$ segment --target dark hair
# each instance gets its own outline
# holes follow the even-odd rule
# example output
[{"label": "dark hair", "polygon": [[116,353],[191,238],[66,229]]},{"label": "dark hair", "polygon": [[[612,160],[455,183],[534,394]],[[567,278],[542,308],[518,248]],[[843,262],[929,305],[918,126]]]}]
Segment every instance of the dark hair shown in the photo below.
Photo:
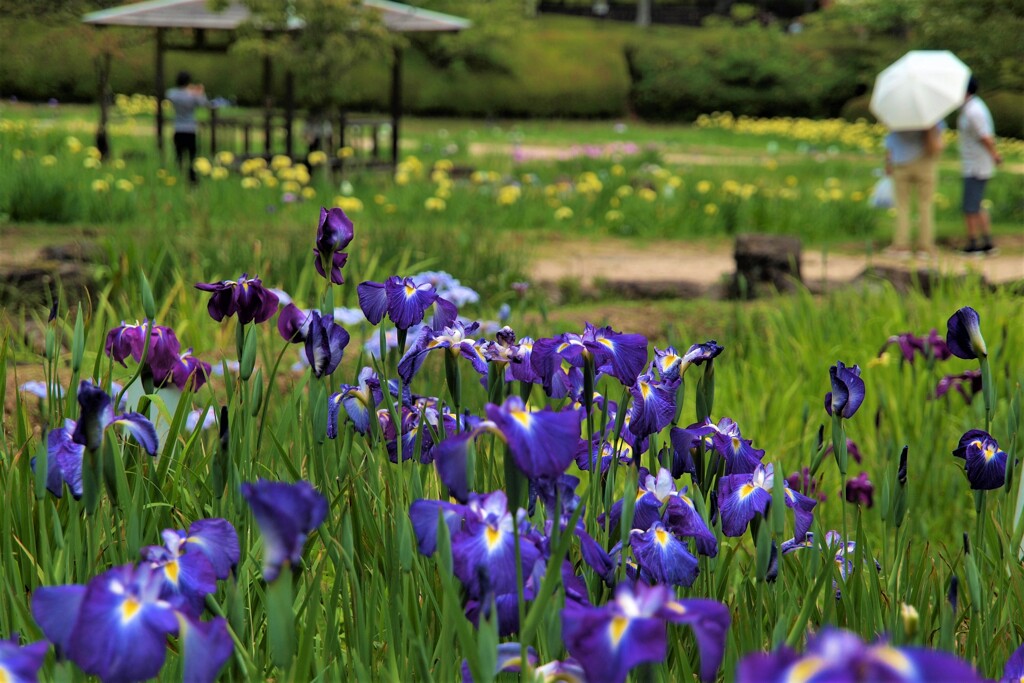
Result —
[{"label": "dark hair", "polygon": [[184,87],[190,84],[192,80],[191,75],[186,71],[182,71],[178,73],[176,80],[177,87]]},{"label": "dark hair", "polygon": [[968,82],[966,91],[968,95],[973,95],[977,93],[978,89],[978,82],[975,76],[971,75]]}]

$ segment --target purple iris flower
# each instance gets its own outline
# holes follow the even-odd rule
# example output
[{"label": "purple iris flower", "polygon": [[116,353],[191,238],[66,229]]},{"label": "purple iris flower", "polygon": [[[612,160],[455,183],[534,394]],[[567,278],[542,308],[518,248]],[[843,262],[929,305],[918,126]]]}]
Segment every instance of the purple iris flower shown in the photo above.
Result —
[{"label": "purple iris flower", "polygon": [[959,374],[946,375],[939,380],[933,395],[935,399],[941,398],[954,389],[961,394],[968,404],[972,403],[974,396],[981,392],[983,387],[981,370],[968,370]]},{"label": "purple iris flower", "polygon": [[506,368],[505,377],[506,382],[517,381],[528,383],[540,383],[541,379],[537,374],[532,365],[531,358],[535,340],[529,337],[522,337],[514,346],[514,354],[512,360]]},{"label": "purple iris flower", "polygon": [[630,544],[635,559],[641,571],[640,578],[647,582],[687,587],[693,584],[699,573],[699,564],[697,558],[690,553],[686,545],[667,529],[661,521],[655,520],[645,532],[635,527],[630,534]]},{"label": "purple iris flower", "polygon": [[[723,534],[732,537],[742,536],[750,521],[757,515],[765,516],[772,499],[772,491],[774,484],[774,469],[772,464],[758,466],[753,473],[728,475],[718,480],[717,500],[721,517]],[[810,528],[813,518],[813,510],[817,501],[794,491],[785,484],[786,488],[784,494],[784,504],[793,510],[795,518],[795,539],[803,539]]]},{"label": "purple iris flower", "polygon": [[391,413],[386,409],[379,409],[376,414],[383,435],[391,462],[397,463],[400,453],[402,462],[415,457],[417,440],[420,444],[419,460],[422,465],[433,462],[435,445],[432,433],[440,432],[443,423],[444,433],[449,434],[456,432],[456,418],[445,406],[439,411],[435,404],[420,403],[419,405],[402,405],[400,423],[397,427],[393,424]]},{"label": "purple iris flower", "polygon": [[675,599],[667,586],[649,586],[639,582],[634,585],[620,583],[613,600],[600,608],[568,602],[562,613],[563,636],[568,652],[583,667],[588,683],[621,683],[635,666],[643,663],[663,661],[667,654],[667,623],[687,624],[694,630],[701,659],[700,678],[706,682],[714,680],[724,654],[726,635],[730,621],[729,609],[716,601],[704,599]]},{"label": "purple iris flower", "polygon": [[1000,680],[1000,683],[1019,683],[1024,676],[1024,644],[1012,653],[1005,664],[1003,676]]},{"label": "purple iris flower", "polygon": [[604,437],[599,434],[595,434],[588,454],[587,441],[580,440],[576,456],[576,462],[579,469],[589,471],[597,464],[602,475],[608,471],[613,461],[617,460],[621,465],[630,465],[633,461],[633,447],[624,437],[613,443],[612,435]]},{"label": "purple iris flower", "polygon": [[920,647],[895,647],[884,641],[868,644],[852,632],[826,626],[809,639],[803,656],[785,647],[773,653],[756,653],[745,656],[738,664],[737,683],[781,683],[798,679],[808,681],[840,681],[852,683],[866,683],[876,681],[912,682],[925,681],[957,681],[963,683],[980,683],[984,680],[970,665],[951,654]]},{"label": "purple iris flower", "polygon": [[98,387],[87,381],[80,382],[77,396],[80,407],[80,415],[72,435],[73,442],[84,446],[91,451],[97,451],[102,444],[103,433],[111,425],[124,426],[150,455],[156,455],[159,445],[155,428],[151,422],[141,414],[135,412],[114,416],[111,397]]},{"label": "purple iris flower", "polygon": [[832,390],[826,394],[824,403],[827,412],[830,416],[835,414],[842,418],[849,419],[856,413],[865,398],[865,385],[860,376],[860,368],[856,365],[848,367],[838,360],[836,364],[830,368],[830,374]]},{"label": "purple iris flower", "polygon": [[213,292],[208,305],[208,312],[213,319],[219,322],[232,315],[237,315],[240,324],[261,323],[271,318],[277,310],[279,301],[277,295],[263,286],[262,281],[258,278],[249,278],[246,272],[236,281],[227,280],[214,283],[198,283],[194,286],[201,291]]},{"label": "purple iris flower", "polygon": [[329,210],[321,208],[314,253],[316,270],[323,277],[327,278],[323,260],[328,259],[331,263],[331,270],[330,279],[333,284],[344,284],[344,279],[340,271],[347,259],[347,254],[342,251],[351,241],[354,235],[353,224],[341,208],[333,208]]},{"label": "purple iris flower", "polygon": [[191,683],[213,683],[218,677],[221,670],[234,651],[234,644],[228,629],[226,620],[221,616],[205,622],[178,613],[179,639],[182,645],[184,663],[182,680]]},{"label": "purple iris flower", "polygon": [[812,477],[809,468],[805,466],[799,472],[795,472],[789,475],[786,479],[787,483],[791,489],[822,502],[827,501],[827,496],[821,491],[823,478],[822,476]]},{"label": "purple iris flower", "polygon": [[311,312],[298,308],[294,303],[289,303],[281,308],[278,318],[277,329],[284,340],[290,343],[303,343],[308,335],[312,317]]},{"label": "purple iris flower", "polygon": [[980,327],[980,317],[976,310],[970,307],[960,308],[947,322],[947,331],[946,342],[950,352],[956,357],[967,360],[987,357],[987,348]]},{"label": "purple iris flower", "polygon": [[531,376],[536,378],[535,383],[540,383],[548,396],[552,398],[563,398],[567,396],[577,399],[583,391],[582,355],[583,345],[579,335],[569,333],[553,338],[544,338],[536,340],[529,348],[528,358],[532,371]]},{"label": "purple iris flower", "polygon": [[301,561],[302,549],[308,535],[325,520],[328,510],[328,501],[306,481],[291,484],[260,479],[254,483],[242,483],[241,492],[251,509],[264,539],[264,557],[263,570],[265,582],[273,582],[287,562],[294,570]]},{"label": "purple iris flower", "polygon": [[[494,673],[496,675],[502,673],[519,673],[523,670],[522,651],[522,645],[517,642],[498,643]],[[532,647],[528,647],[526,653],[527,658],[526,665],[528,671],[535,671],[538,660],[536,650]],[[461,669],[463,683],[474,683],[468,663],[464,660]]]},{"label": "purple iris flower", "polygon": [[581,339],[583,347],[594,357],[596,368],[602,372],[615,376],[625,387],[632,387],[647,362],[647,338],[640,334],[622,333],[616,332],[610,327],[596,328],[589,323],[585,323],[585,329]]},{"label": "purple iris flower", "polygon": [[43,666],[50,645],[46,640],[20,646],[17,635],[8,640],[0,640],[0,680],[12,683],[28,683],[37,681],[39,669]]},{"label": "purple iris flower", "polygon": [[427,354],[434,350],[445,349],[454,356],[459,355],[469,360],[476,371],[482,375],[487,375],[487,363],[480,350],[478,342],[470,337],[478,329],[479,324],[475,322],[465,326],[460,320],[438,331],[428,326],[423,327],[413,346],[408,349],[398,364],[398,373],[406,384],[410,383],[420,368]]},{"label": "purple iris flower", "polygon": [[[852,541],[844,543],[841,534],[836,531],[832,530],[826,533],[824,547],[830,551],[835,550],[834,562],[844,583],[850,574],[855,570],[855,564],[852,558],[856,550],[856,543]],[[803,550],[818,547],[815,543],[813,532],[808,532],[802,539],[796,538],[783,542],[781,546],[781,551],[783,555],[799,550]],[[841,596],[841,592],[834,580],[833,585],[837,601]],[[874,564],[877,571],[881,571],[881,565],[874,559]],[[866,557],[861,559],[866,562]]]},{"label": "purple iris flower", "polygon": [[32,596],[32,613],[47,639],[54,643],[59,653],[72,661],[88,674],[95,675],[105,681],[130,681],[145,680],[156,677],[164,663],[167,636],[179,632],[178,618],[171,604],[161,598],[162,580],[160,572],[146,565],[124,565],[110,570],[92,579],[86,586],[72,585],[38,588]]},{"label": "purple iris flower", "polygon": [[670,432],[670,437],[673,447],[673,476],[679,477],[684,472],[693,472],[691,451],[703,441],[705,447],[713,450],[726,460],[726,474],[751,473],[760,465],[765,453],[763,449],[753,449],[752,441],[743,438],[737,423],[729,418],[722,418],[716,425],[708,417],[702,422],[691,425],[685,429],[673,428]]},{"label": "purple iris flower", "polygon": [[334,373],[342,358],[344,350],[350,339],[349,333],[329,317],[321,317],[319,311],[312,311],[309,324],[309,332],[305,339],[305,355],[315,377],[319,378]]},{"label": "purple iris flower", "polygon": [[146,319],[143,323],[127,324],[123,322],[120,326],[109,331],[105,343],[105,353],[115,361],[125,366],[125,359],[131,356],[137,363],[142,360],[147,334],[150,335],[150,344],[147,356],[147,369],[156,380],[157,385],[165,382],[179,360],[180,343],[172,329],[166,326],[152,325],[152,332],[149,333],[150,322]]},{"label": "purple iris flower", "polygon": [[417,547],[420,553],[428,557],[435,552],[439,518],[443,520],[448,528],[450,536],[459,530],[466,514],[466,506],[445,501],[425,499],[419,499],[410,504],[409,515],[417,542]]},{"label": "purple iris flower", "polygon": [[368,321],[375,326],[386,316],[394,323],[399,330],[406,330],[422,321],[428,308],[434,304],[436,310],[431,326],[435,329],[442,329],[452,324],[457,319],[457,310],[455,306],[438,295],[433,285],[427,282],[418,285],[410,278],[391,276],[383,283],[368,281],[361,283],[357,288],[360,306]]},{"label": "purple iris flower", "polygon": [[965,470],[972,489],[979,490],[992,490],[1004,486],[1007,458],[1007,454],[999,446],[996,440],[988,433],[982,430],[970,430],[961,436],[957,449],[952,452],[954,456],[965,460]]},{"label": "purple iris flower", "polygon": [[873,506],[873,499],[874,487],[868,478],[867,473],[861,472],[857,477],[850,479],[846,482],[845,495],[847,502],[868,507],[869,508]]},{"label": "purple iris flower", "polygon": [[163,574],[163,585],[161,596],[179,609],[195,617],[202,613],[206,595],[216,591],[216,580],[228,578],[240,559],[240,549],[236,531],[228,521],[218,518],[197,520],[190,526],[188,531],[169,529],[163,531],[164,546],[149,546],[142,549],[142,557],[155,569],[161,570]]},{"label": "purple iris flower", "polygon": [[[847,437],[846,442],[848,455],[858,464],[862,462],[863,457],[856,442]],[[830,454],[834,453],[834,445],[830,442],[824,452],[822,458],[826,457]]]},{"label": "purple iris flower", "polygon": [[519,348],[516,342],[516,336],[514,331],[510,326],[505,326],[496,332],[494,341],[482,340],[479,344],[479,352],[486,362],[499,364],[500,367],[504,368],[513,363],[522,363],[522,359],[518,354]]},{"label": "purple iris flower", "polygon": [[159,386],[172,382],[179,390],[184,390],[191,379],[193,383],[192,391],[196,392],[209,380],[212,365],[192,355],[194,350],[190,347],[186,352],[177,357],[177,358],[162,379],[154,373],[155,383]]},{"label": "purple iris flower", "polygon": [[679,385],[679,380],[656,380],[652,370],[638,376],[629,391],[633,398],[629,411],[629,431],[638,438],[642,439],[660,431],[673,422],[676,410],[676,390]]},{"label": "purple iris flower", "polygon": [[[72,436],[76,427],[74,420],[66,419],[64,427],[53,429],[47,434],[47,490],[58,499],[62,497],[65,482],[73,497],[77,500],[83,495],[82,480],[82,464],[85,447],[73,441]],[[33,456],[30,464],[34,472],[36,460]]]},{"label": "purple iris flower", "polygon": [[121,325],[110,330],[107,335],[104,347],[104,352],[115,361],[126,367],[125,359],[131,357],[138,361],[142,355],[148,321],[141,323],[127,324],[123,320]]},{"label": "purple iris flower", "polygon": [[504,436],[509,446],[511,455],[517,467],[530,479],[553,478],[560,476],[574,460],[579,442],[583,415],[581,411],[569,409],[558,411],[548,408],[538,411],[530,411],[518,396],[511,396],[500,406],[488,404],[486,408],[487,416]]},{"label": "purple iris flower", "polygon": [[383,399],[383,394],[376,373],[369,367],[363,367],[359,374],[356,385],[342,384],[339,392],[332,394],[328,400],[328,413],[327,436],[332,439],[337,437],[339,413],[340,408],[344,407],[345,411],[357,432],[364,435],[368,432],[370,424],[370,418],[376,411],[377,407]]}]

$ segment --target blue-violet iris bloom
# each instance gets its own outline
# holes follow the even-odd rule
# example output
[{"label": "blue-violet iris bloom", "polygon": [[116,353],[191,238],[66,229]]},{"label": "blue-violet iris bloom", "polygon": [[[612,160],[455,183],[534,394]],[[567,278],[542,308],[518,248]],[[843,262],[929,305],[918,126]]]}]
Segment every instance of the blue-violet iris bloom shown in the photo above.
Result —
[{"label": "blue-violet iris bloom", "polygon": [[111,397],[98,387],[87,381],[80,382],[77,396],[80,407],[80,415],[72,436],[73,442],[84,446],[91,451],[97,451],[102,444],[103,433],[110,425],[119,425],[125,427],[151,456],[158,452],[158,438],[154,425],[140,413],[130,413],[114,416]]},{"label": "blue-violet iris bloom", "polygon": [[302,550],[308,534],[318,527],[326,517],[328,510],[327,500],[306,481],[291,484],[260,479],[254,483],[242,483],[241,492],[251,509],[264,539],[264,559],[263,568],[264,578],[268,583],[275,580],[286,563],[294,569],[301,561]]},{"label": "blue-violet iris bloom", "polygon": [[843,362],[839,361],[830,368],[830,374],[832,390],[826,394],[824,403],[827,413],[847,419],[852,417],[863,402],[865,395],[865,385],[860,376],[860,368],[856,365],[849,367],[845,366]]},{"label": "blue-violet iris bloom", "polygon": [[972,489],[979,490],[990,490],[999,488],[1004,485],[1007,461],[1007,455],[1005,451],[1001,450],[996,440],[988,433],[982,430],[970,430],[961,437],[957,449],[953,451],[953,456],[965,459],[965,470]]},{"label": "blue-violet iris bloom", "polygon": [[277,310],[279,301],[277,295],[263,286],[262,281],[258,278],[249,278],[246,272],[236,281],[227,280],[213,283],[196,283],[195,288],[212,293],[208,306],[208,312],[213,319],[219,322],[232,315],[237,315],[239,324],[261,323],[272,317]]},{"label": "blue-violet iris bloom", "polygon": [[980,317],[976,310],[970,307],[960,308],[947,322],[947,333],[946,342],[950,352],[958,358],[965,359],[983,358],[987,357],[987,348],[980,327]]}]

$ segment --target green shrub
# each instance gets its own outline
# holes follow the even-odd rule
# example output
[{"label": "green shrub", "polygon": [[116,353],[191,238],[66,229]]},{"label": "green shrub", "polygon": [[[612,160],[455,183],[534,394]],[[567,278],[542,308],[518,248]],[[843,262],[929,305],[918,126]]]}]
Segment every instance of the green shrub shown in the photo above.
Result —
[{"label": "green shrub", "polygon": [[870,99],[870,95],[862,95],[849,99],[843,106],[839,116],[848,121],[856,121],[859,119],[864,119],[870,121],[875,121],[875,117],[871,112],[869,107]]},{"label": "green shrub", "polygon": [[1007,137],[1024,138],[1024,92],[1004,91],[997,91],[990,93],[984,94],[983,99],[991,111],[997,135]]}]

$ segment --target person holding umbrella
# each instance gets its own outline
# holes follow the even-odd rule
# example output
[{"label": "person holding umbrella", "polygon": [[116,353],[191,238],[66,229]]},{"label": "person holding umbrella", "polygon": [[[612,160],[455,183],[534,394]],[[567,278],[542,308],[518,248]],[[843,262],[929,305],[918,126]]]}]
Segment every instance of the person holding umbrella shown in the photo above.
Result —
[{"label": "person holding umbrella", "polygon": [[994,143],[994,126],[991,114],[985,103],[977,96],[978,84],[976,77],[971,76],[967,84],[965,100],[957,121],[963,180],[963,192],[962,209],[965,219],[968,241],[968,245],[963,251],[968,254],[990,254],[994,249],[988,212],[982,206],[986,183],[995,173],[995,168],[1003,161]]},{"label": "person holding umbrella", "polygon": [[939,155],[943,147],[942,133],[945,128],[943,121],[925,130],[891,131],[885,139],[886,153],[886,174],[892,178],[896,213],[896,227],[893,243],[885,252],[900,257],[909,256],[911,244],[911,198],[916,190],[919,227],[917,238],[918,255],[925,258],[934,255],[934,212],[933,199],[937,184]]},{"label": "person holding umbrella", "polygon": [[943,119],[963,104],[963,93],[970,76],[969,68],[951,52],[946,50],[912,50],[881,72],[876,79],[870,102],[871,112],[892,131],[887,140],[887,172],[892,175],[897,213],[896,235],[890,251],[909,256],[910,236],[910,197],[916,186],[921,224],[918,239],[919,252],[934,253],[932,196],[936,185]]}]

